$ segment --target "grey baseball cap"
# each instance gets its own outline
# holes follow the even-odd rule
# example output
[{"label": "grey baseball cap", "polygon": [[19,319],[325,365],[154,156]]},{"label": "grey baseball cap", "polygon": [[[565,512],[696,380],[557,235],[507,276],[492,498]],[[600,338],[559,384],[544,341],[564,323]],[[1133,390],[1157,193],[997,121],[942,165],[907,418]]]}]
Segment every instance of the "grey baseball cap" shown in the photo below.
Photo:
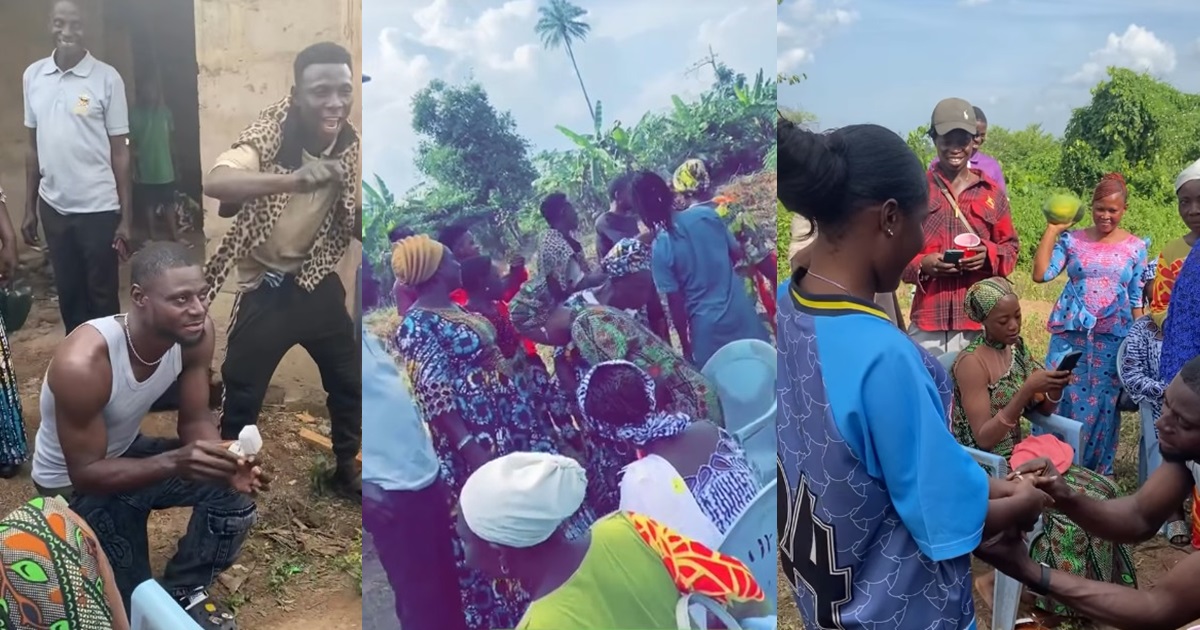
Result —
[{"label": "grey baseball cap", "polygon": [[977,132],[977,121],[973,106],[964,99],[956,98],[948,98],[939,102],[933,110],[930,128],[939,136],[943,136],[956,129],[965,131],[974,136]]}]

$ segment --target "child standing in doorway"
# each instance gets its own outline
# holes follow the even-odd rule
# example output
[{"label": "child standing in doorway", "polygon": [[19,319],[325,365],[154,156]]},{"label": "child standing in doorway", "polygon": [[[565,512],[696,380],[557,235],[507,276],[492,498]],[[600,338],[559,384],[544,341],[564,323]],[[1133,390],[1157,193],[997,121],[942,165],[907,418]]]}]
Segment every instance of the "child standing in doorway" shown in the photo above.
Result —
[{"label": "child standing in doorway", "polygon": [[172,112],[164,103],[158,72],[148,72],[137,85],[136,101],[130,113],[130,130],[134,163],[134,187],[135,225],[140,223],[150,240],[177,240],[176,202],[174,193],[176,188],[174,126]]}]

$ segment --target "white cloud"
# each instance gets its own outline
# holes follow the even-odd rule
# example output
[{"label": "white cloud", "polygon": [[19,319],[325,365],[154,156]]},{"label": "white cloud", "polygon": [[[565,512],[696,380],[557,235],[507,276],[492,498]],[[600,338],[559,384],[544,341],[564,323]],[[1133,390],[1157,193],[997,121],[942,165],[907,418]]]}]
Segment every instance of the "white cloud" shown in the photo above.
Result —
[{"label": "white cloud", "polygon": [[1153,32],[1136,24],[1130,24],[1123,34],[1109,33],[1105,46],[1090,53],[1088,61],[1083,64],[1079,71],[1067,77],[1066,81],[1072,83],[1091,84],[1102,79],[1108,67],[1116,66],[1159,75],[1169,74],[1175,70],[1177,63],[1176,49],[1169,43],[1158,38]]},{"label": "white cloud", "polygon": [[471,57],[493,69],[511,71],[532,70],[535,55],[540,48],[533,40],[533,25],[536,21],[536,6],[533,0],[510,0],[499,7],[485,9],[475,19],[466,18],[451,7],[451,0],[434,0],[431,4],[413,12],[412,19],[420,30],[413,38],[421,44],[456,54]]},{"label": "white cloud", "polygon": [[777,32],[778,42],[777,71],[783,73],[795,72],[801,65],[813,62],[815,49],[819,48],[831,34],[857,21],[860,15],[857,11],[846,7],[848,3],[839,1],[832,4],[823,0],[789,0],[779,7]]},{"label": "white cloud", "polygon": [[[554,128],[558,124],[581,132],[592,128],[575,73],[564,50],[544,50],[534,29],[543,0],[362,0],[367,36],[364,42],[364,70],[374,81],[363,86],[364,168],[366,173],[379,173],[399,195],[421,179],[411,164],[418,140],[411,128],[411,98],[433,78],[456,84],[469,80],[481,83],[496,110],[512,112],[520,134],[530,141],[533,151],[566,147],[570,143]],[[586,41],[574,45],[575,56],[591,99],[602,101],[605,126],[618,119],[631,126],[647,112],[670,109],[670,96],[693,97],[711,85],[712,75],[706,68],[691,73],[688,68],[712,52],[733,70],[752,76],[760,67],[769,73],[776,54],[775,7],[763,1],[730,5],[729,0],[573,0],[588,12],[582,19],[592,26]]]}]

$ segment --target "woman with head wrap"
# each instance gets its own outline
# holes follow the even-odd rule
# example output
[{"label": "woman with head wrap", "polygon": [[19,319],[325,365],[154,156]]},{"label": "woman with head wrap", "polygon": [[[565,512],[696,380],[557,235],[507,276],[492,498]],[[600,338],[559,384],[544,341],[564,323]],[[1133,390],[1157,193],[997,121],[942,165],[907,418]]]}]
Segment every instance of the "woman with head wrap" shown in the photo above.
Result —
[{"label": "woman with head wrap", "polygon": [[733,269],[745,256],[743,249],[711,205],[695,205],[681,212],[673,210],[673,191],[655,172],[638,173],[633,182],[633,200],[643,221],[655,233],[652,249],[652,265],[654,283],[659,293],[666,294],[669,312],[685,356],[701,367],[720,348],[733,341],[748,339],[770,340],[770,335],[757,311],[755,301],[744,289],[744,282]]},{"label": "woman with head wrap", "polygon": [[588,535],[572,539],[564,533],[563,524],[583,503],[588,487],[587,473],[575,460],[538,453],[514,453],[491,461],[471,475],[461,493],[458,526],[460,536],[467,542],[467,557],[471,565],[492,576],[516,580],[533,599],[516,628],[520,630],[601,630],[624,629],[671,630],[677,628],[675,609],[682,594],[704,594],[727,606],[735,616],[767,615],[765,594],[743,563],[686,538],[645,516],[626,512],[611,513],[593,525]]},{"label": "woman with head wrap", "polygon": [[1156,325],[1161,329],[1165,323],[1171,296],[1183,264],[1200,234],[1200,159],[1180,173],[1175,182],[1179,214],[1189,232],[1165,245],[1158,258],[1156,274],[1153,283],[1148,308],[1150,316]]},{"label": "woman with head wrap", "polygon": [[[497,455],[520,451],[557,452],[553,427],[521,384],[496,344],[496,331],[486,319],[462,309],[451,300],[450,293],[462,285],[460,265],[447,247],[422,234],[401,240],[393,249],[392,266],[398,280],[415,289],[418,295],[396,333],[396,344],[403,359],[416,402],[431,431],[441,464],[441,476],[454,500],[470,472]],[[466,568],[461,539],[454,539],[463,607],[469,629],[513,628],[527,601],[522,592]],[[567,525],[570,535],[582,534],[595,517],[584,509]]]},{"label": "woman with head wrap", "polygon": [[[1007,460],[1013,457],[1014,449],[1023,439],[1019,420],[1027,410],[1036,409],[1044,413],[1053,413],[1055,405],[1052,400],[1058,398],[1070,379],[1070,372],[1042,370],[1031,356],[1021,334],[1022,317],[1019,298],[1006,278],[994,277],[977,282],[968,289],[964,305],[967,316],[982,326],[982,334],[970,343],[956,358],[952,371],[954,386],[951,419],[955,438],[963,445],[1000,455]],[[1044,522],[1043,535],[1035,540],[1030,551],[1034,558],[1055,567],[1070,566],[1089,578],[1119,582],[1132,576],[1133,569],[1128,550],[1089,536],[1059,513],[1049,513]],[[1118,489],[1109,479],[1084,468],[1073,466],[1063,475],[1069,485],[1082,494],[1100,500],[1118,497]],[[978,591],[990,605],[995,575],[989,574],[977,583]],[[1045,608],[1057,614],[1069,614],[1068,610],[1043,602]]]},{"label": "woman with head wrap", "polygon": [[1033,260],[1033,280],[1038,283],[1050,282],[1066,271],[1067,281],[1048,320],[1047,329],[1052,334],[1046,364],[1055,366],[1067,354],[1080,351],[1083,355],[1062,398],[1050,398],[1058,405],[1056,413],[1083,423],[1081,460],[1084,466],[1105,475],[1111,475],[1119,436],[1120,413],[1118,404],[1121,386],[1117,368],[1117,353],[1133,322],[1142,315],[1145,271],[1148,263],[1146,241],[1119,227],[1126,210],[1129,193],[1123,177],[1116,172],[1103,177],[1094,192],[1092,200],[1092,227],[1069,231],[1070,225],[1049,224],[1040,241]]},{"label": "woman with head wrap", "polygon": [[[651,376],[632,362],[617,360],[596,364],[585,375],[578,391],[579,406],[593,439],[612,444],[611,450],[636,451],[637,459],[628,463],[619,473],[620,510],[648,516],[688,537],[715,548],[762,487],[740,444],[723,429],[706,420],[693,421],[688,415],[676,411],[669,391],[659,389]],[[601,473],[592,465],[592,475]]]},{"label": "woman with head wrap", "polygon": [[[1163,382],[1170,383],[1189,360],[1200,355],[1200,248],[1191,247],[1174,277],[1165,277],[1161,285],[1156,281],[1154,298],[1162,298],[1169,303],[1169,315],[1164,322],[1160,376]],[[1192,232],[1183,238],[1194,243],[1199,232],[1195,226],[1200,226],[1200,159],[1182,172],[1175,182],[1180,214]],[[1192,545],[1200,550],[1200,488],[1193,489],[1192,524]],[[1158,274],[1163,275],[1162,260]],[[1177,263],[1170,265],[1175,268]]]},{"label": "woman with head wrap", "polygon": [[743,249],[744,257],[736,263],[735,270],[745,278],[746,288],[752,300],[757,299],[761,302],[766,312],[768,324],[773,328],[776,304],[773,294],[778,283],[776,244],[762,230],[753,217],[737,199],[726,193],[713,195],[709,174],[705,163],[698,159],[689,159],[676,169],[673,179],[673,189],[683,200],[685,208],[702,205],[713,208]]},{"label": "woman with head wrap", "polygon": [[1044,413],[1053,413],[1055,405],[1046,398],[1058,399],[1070,378],[1070,372],[1040,370],[1021,336],[1022,317],[1019,299],[1006,279],[994,277],[977,282],[968,289],[964,305],[967,316],[982,326],[984,333],[972,341],[956,358],[952,371],[955,388],[951,415],[952,429],[961,444],[1009,458],[1013,448],[1022,438],[1020,420],[1025,411],[1036,407]]}]

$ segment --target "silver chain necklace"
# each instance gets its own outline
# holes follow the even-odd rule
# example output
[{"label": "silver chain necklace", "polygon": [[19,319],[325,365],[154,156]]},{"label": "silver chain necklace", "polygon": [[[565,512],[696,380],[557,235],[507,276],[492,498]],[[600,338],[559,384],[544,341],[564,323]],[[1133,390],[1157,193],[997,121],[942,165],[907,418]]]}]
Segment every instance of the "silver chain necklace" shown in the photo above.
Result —
[{"label": "silver chain necklace", "polygon": [[822,281],[839,289],[849,295],[853,295],[853,292],[839,283],[822,276],[811,271],[807,271],[807,275]]},{"label": "silver chain necklace", "polygon": [[132,339],[128,323],[128,315],[122,316],[123,327],[129,348],[130,348],[132,354],[139,362],[148,367],[154,367],[160,364],[166,354],[166,352],[156,360],[152,362],[147,361],[140,356],[135,347]]}]

